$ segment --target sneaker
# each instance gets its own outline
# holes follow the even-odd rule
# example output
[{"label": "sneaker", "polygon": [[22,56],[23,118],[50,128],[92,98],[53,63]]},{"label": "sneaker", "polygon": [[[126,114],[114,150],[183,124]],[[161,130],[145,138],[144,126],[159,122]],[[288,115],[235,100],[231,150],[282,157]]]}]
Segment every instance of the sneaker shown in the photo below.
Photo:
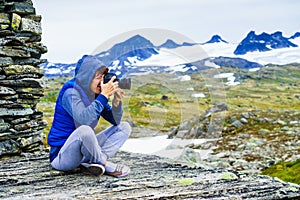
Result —
[{"label": "sneaker", "polygon": [[[112,171],[105,171],[105,174],[110,176],[117,177],[123,177],[129,174],[130,172],[130,168],[128,166],[124,165],[117,164],[114,166],[114,170]],[[107,166],[106,167],[107,169]]]},{"label": "sneaker", "polygon": [[81,163],[80,167],[82,172],[87,174],[91,174],[96,176],[103,175],[105,171],[105,169],[102,165],[93,163]]}]

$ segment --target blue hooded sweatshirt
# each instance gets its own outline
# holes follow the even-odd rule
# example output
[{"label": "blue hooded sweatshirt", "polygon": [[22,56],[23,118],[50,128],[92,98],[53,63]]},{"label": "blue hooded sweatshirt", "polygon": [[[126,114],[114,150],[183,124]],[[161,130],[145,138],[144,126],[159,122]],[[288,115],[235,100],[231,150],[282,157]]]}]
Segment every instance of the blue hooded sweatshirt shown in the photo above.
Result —
[{"label": "blue hooded sweatshirt", "polygon": [[81,125],[87,125],[94,129],[98,122],[100,117],[101,116],[113,125],[116,125],[120,123],[123,113],[121,103],[119,107],[112,107],[108,104],[108,100],[103,94],[95,95],[90,89],[90,84],[97,70],[101,70],[103,74],[108,70],[101,61],[94,56],[85,55],[78,62],[76,66],[74,78],[64,84],[57,98],[53,122],[48,137],[48,143],[51,147],[50,154],[50,162],[52,162],[57,155],[60,149],[64,144],[72,132]]}]

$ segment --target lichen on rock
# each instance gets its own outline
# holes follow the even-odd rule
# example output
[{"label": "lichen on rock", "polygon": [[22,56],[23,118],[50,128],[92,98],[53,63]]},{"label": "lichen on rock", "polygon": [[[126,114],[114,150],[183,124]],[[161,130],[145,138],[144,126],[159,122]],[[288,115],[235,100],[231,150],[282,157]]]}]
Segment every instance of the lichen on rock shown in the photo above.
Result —
[{"label": "lichen on rock", "polygon": [[41,112],[37,111],[36,106],[43,94],[43,84],[41,80],[43,76],[43,71],[38,65],[46,61],[45,59],[40,59],[41,55],[47,52],[47,48],[40,42],[42,33],[41,24],[41,16],[36,14],[35,9],[31,0],[2,0],[0,3],[0,91],[0,101],[1,105],[0,112],[0,157],[5,155],[18,154],[18,153],[43,149],[44,136],[41,130],[46,126],[46,122],[42,119]]}]

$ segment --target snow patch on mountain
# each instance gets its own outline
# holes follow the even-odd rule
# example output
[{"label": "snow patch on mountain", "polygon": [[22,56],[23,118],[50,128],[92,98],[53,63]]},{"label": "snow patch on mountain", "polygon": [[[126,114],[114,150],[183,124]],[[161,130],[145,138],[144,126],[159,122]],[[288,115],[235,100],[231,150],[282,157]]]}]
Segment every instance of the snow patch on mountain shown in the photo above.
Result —
[{"label": "snow patch on mountain", "polygon": [[182,82],[185,81],[190,81],[191,80],[191,76],[187,75],[182,75],[184,76],[179,76],[173,80],[177,80]]},{"label": "snow patch on mountain", "polygon": [[225,84],[226,85],[231,86],[240,84],[240,82],[235,82],[235,78],[236,79],[234,75],[234,73],[220,73],[222,74],[215,75],[214,78],[221,79],[225,79],[226,77],[227,81]]},{"label": "snow patch on mountain", "polygon": [[261,69],[259,68],[252,68],[248,70],[250,71],[248,72],[255,72]]},{"label": "snow patch on mountain", "polygon": [[192,97],[197,98],[205,98],[205,94],[203,93],[195,93],[191,95]]},{"label": "snow patch on mountain", "polygon": [[216,68],[220,68],[220,66],[215,64],[216,63],[211,62],[207,60],[204,62],[204,65],[209,67]]},{"label": "snow patch on mountain", "polygon": [[292,63],[300,63],[300,48],[299,46],[297,47],[289,48],[275,49],[271,51],[263,52],[252,52],[245,54],[247,55],[238,56],[240,57],[248,60],[253,62],[257,62],[263,65],[269,64],[271,64],[269,63],[282,65]]},{"label": "snow patch on mountain", "polygon": [[233,54],[233,53],[236,47],[236,44],[228,43],[211,43],[209,44],[205,44],[201,46],[205,52],[206,52],[209,57],[216,57],[220,56],[229,57],[239,57]]},{"label": "snow patch on mountain", "polygon": [[158,54],[154,55],[153,55],[149,58],[145,60],[141,61],[137,60],[135,64],[138,66],[173,66],[181,64],[186,62],[186,60],[176,55],[170,51],[166,49],[160,49]]}]

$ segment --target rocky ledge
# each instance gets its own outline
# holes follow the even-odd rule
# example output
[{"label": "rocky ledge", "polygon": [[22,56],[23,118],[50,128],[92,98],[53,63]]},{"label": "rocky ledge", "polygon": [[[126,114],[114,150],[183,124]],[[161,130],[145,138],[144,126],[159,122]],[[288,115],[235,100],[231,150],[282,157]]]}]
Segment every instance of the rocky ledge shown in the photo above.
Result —
[{"label": "rocky ledge", "polygon": [[0,163],[0,198],[7,199],[296,199],[300,198],[300,185],[283,182],[277,179],[266,176],[250,175],[230,170],[218,169],[204,169],[162,158],[157,156],[119,152],[112,161],[120,163],[125,163],[131,167],[132,171],[129,176],[121,178],[115,178],[104,175],[99,177],[84,174],[79,171],[75,171],[67,173],[53,170],[49,164],[46,153],[24,154],[17,158],[2,159]]}]

